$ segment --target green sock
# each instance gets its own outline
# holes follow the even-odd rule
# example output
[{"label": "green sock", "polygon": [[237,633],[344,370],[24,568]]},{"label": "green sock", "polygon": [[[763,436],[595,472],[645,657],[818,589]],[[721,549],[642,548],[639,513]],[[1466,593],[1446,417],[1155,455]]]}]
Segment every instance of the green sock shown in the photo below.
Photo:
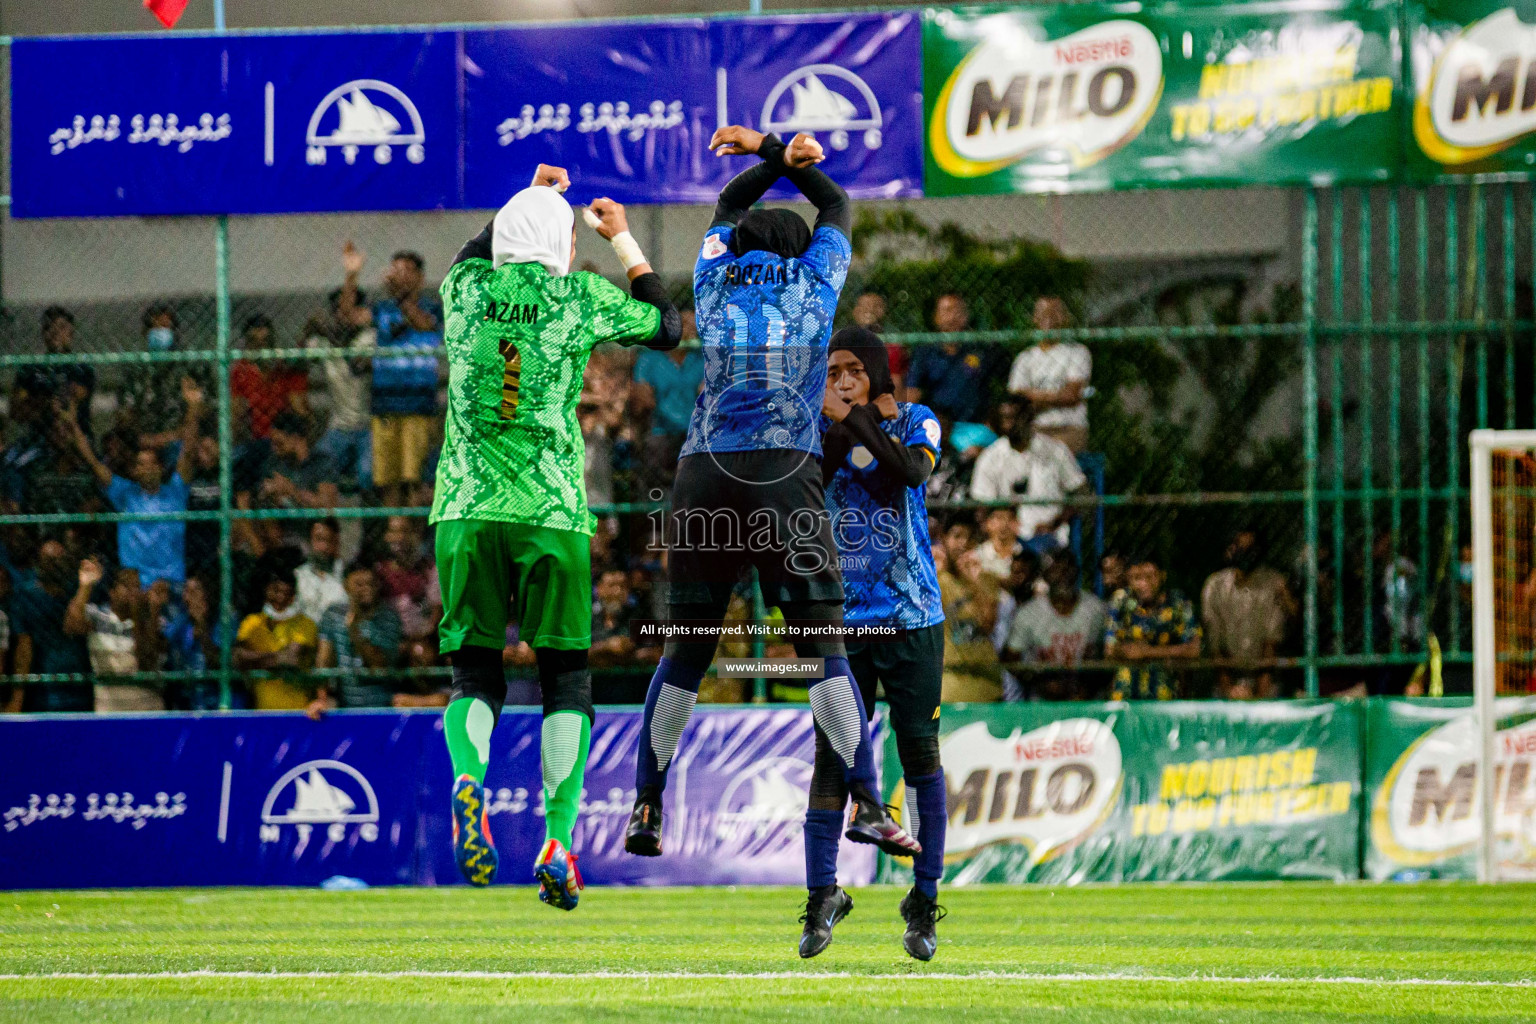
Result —
[{"label": "green sock", "polygon": [[569,851],[578,811],[590,741],[591,722],[585,713],[577,711],[558,711],[544,717],[541,735],[541,761],[546,817],[546,838],[558,839]]},{"label": "green sock", "polygon": [[466,774],[470,775],[479,783],[483,784],[488,767],[490,738],[495,722],[494,712],[486,702],[477,698],[461,698],[452,702],[444,711],[444,730],[455,779]]}]

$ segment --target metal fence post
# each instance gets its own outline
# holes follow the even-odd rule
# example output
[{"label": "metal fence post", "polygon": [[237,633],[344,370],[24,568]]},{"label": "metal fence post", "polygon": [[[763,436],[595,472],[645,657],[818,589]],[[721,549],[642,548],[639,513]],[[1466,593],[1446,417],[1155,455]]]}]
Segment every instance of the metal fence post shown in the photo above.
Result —
[{"label": "metal fence post", "polygon": [[1303,318],[1305,327],[1303,376],[1304,506],[1305,549],[1304,640],[1305,685],[1308,697],[1316,697],[1319,691],[1317,662],[1318,650],[1318,509],[1317,488],[1318,472],[1317,285],[1318,263],[1318,219],[1316,190],[1309,187],[1305,193],[1305,209],[1303,230],[1302,275]]},{"label": "metal fence post", "polygon": [[[216,264],[216,353],[217,367],[220,512],[219,520],[220,624],[221,629],[219,679],[221,709],[229,710],[232,703],[232,655],[236,630],[234,621],[231,501],[232,473],[232,439],[230,373],[231,313],[229,262],[228,216],[220,215],[216,222],[215,248]],[[224,0],[214,0],[215,31],[225,32]]]}]

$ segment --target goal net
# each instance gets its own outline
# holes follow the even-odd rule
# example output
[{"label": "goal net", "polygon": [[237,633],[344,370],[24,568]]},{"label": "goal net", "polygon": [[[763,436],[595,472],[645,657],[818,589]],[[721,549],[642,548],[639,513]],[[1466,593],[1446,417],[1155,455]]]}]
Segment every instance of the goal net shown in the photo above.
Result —
[{"label": "goal net", "polygon": [[1474,662],[1473,740],[1476,746],[1478,874],[1481,881],[1536,878],[1536,803],[1531,797],[1536,781],[1532,763],[1536,758],[1536,431],[1477,430],[1471,433],[1471,501],[1473,552],[1472,602]]}]

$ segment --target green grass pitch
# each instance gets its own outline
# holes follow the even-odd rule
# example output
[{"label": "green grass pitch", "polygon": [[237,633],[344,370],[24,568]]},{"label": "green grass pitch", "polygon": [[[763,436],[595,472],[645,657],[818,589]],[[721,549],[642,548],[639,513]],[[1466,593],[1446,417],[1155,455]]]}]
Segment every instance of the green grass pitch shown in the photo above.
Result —
[{"label": "green grass pitch", "polygon": [[1060,889],[999,887],[947,890],[938,957],[923,966],[901,952],[897,888],[854,890],[855,909],[822,957],[802,962],[795,953],[802,891],[782,889],[592,889],[572,914],[538,904],[533,888],[378,889],[353,893],[285,889],[29,892],[0,895],[0,1021],[398,1022],[713,1021],[885,1020],[1079,1022],[1536,1022],[1536,886],[1444,884],[1391,886],[1290,883]]}]

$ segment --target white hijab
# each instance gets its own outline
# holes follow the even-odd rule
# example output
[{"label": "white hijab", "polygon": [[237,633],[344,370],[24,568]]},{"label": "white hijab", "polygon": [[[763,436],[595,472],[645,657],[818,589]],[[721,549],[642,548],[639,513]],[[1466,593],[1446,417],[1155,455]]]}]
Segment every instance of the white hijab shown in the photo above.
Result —
[{"label": "white hijab", "polygon": [[556,189],[546,186],[532,186],[517,193],[503,206],[494,218],[492,237],[493,266],[498,268],[507,263],[538,262],[557,277],[568,273],[572,256],[572,234],[574,218],[571,206]]}]

